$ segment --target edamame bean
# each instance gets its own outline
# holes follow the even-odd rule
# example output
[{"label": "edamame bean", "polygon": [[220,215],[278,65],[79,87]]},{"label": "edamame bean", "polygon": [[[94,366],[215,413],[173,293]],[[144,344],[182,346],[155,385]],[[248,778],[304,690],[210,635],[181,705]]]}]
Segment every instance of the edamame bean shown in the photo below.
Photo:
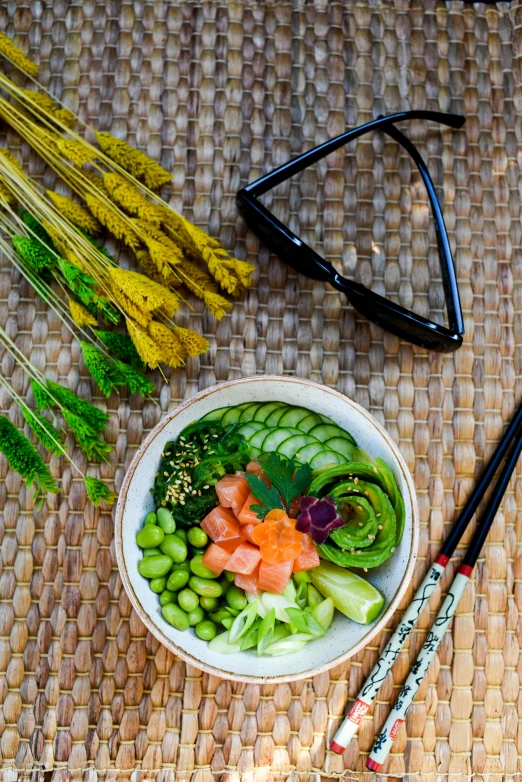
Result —
[{"label": "edamame bean", "polygon": [[226,594],[231,585],[231,583],[225,578],[221,578],[219,581],[222,587],[222,596],[226,596]]},{"label": "edamame bean", "polygon": [[157,518],[157,523],[159,527],[163,530],[166,535],[174,533],[176,529],[176,524],[171,512],[166,508],[162,507],[158,509],[156,516]]},{"label": "edamame bean", "polygon": [[188,617],[189,615],[189,622],[190,626],[194,626],[198,624],[205,619],[205,615],[204,611],[201,606],[197,606],[193,611],[189,612]]},{"label": "edamame bean", "polygon": [[141,549],[158,547],[164,539],[164,533],[162,529],[154,525],[146,525],[136,534],[136,542]]},{"label": "edamame bean", "polygon": [[195,626],[195,631],[198,637],[203,640],[208,641],[212,640],[216,636],[217,632],[217,627],[211,620],[206,620],[201,622]]},{"label": "edamame bean", "polygon": [[191,546],[190,549],[190,557],[192,558],[196,556],[203,556],[205,552],[205,549],[201,549],[195,548]]},{"label": "edamame bean", "polygon": [[233,609],[242,610],[246,607],[248,602],[246,597],[244,591],[236,586],[235,584],[231,584],[229,589],[227,591],[226,597],[226,601]]},{"label": "edamame bean", "polygon": [[171,558],[164,554],[143,558],[138,564],[138,571],[143,576],[150,579],[160,578],[168,573],[172,566],[173,562]]},{"label": "edamame bean", "polygon": [[212,597],[216,598],[221,596],[222,592],[222,587],[218,582],[203,578],[194,575],[189,580],[189,587],[197,594],[204,597]]},{"label": "edamame bean", "polygon": [[149,548],[143,550],[143,557],[148,557],[158,555],[162,555],[161,549],[157,548]]},{"label": "edamame bean", "polygon": [[170,556],[173,561],[178,564],[184,562],[187,556],[187,545],[175,534],[169,534],[164,537],[160,547],[164,554]]},{"label": "edamame bean", "polygon": [[208,543],[209,537],[201,527],[194,526],[187,533],[187,537],[189,544],[197,548],[205,548]]},{"label": "edamame bean", "polygon": [[223,575],[229,582],[233,582],[236,574],[233,572],[225,570],[223,573]]},{"label": "edamame bean", "polygon": [[176,592],[185,587],[188,582],[190,577],[188,572],[184,570],[173,570],[168,579],[167,584],[167,589],[171,591]]},{"label": "edamame bean", "polygon": [[184,631],[188,629],[189,625],[189,618],[187,613],[174,603],[168,603],[162,607],[162,614],[166,621],[180,631]]},{"label": "edamame bean", "polygon": [[157,520],[155,512],[151,512],[145,517],[144,524],[145,525],[155,525]]},{"label": "edamame bean", "polygon": [[218,624],[222,623],[223,619],[229,618],[232,616],[227,607],[223,607],[211,612],[210,617],[212,621]]},{"label": "edamame bean", "polygon": [[203,555],[199,554],[191,558],[190,565],[190,569],[194,575],[207,579],[214,579],[218,576],[211,570],[203,564]]},{"label": "edamame bean", "polygon": [[164,590],[160,595],[159,600],[161,607],[169,603],[175,603],[177,599],[177,596],[175,592],[168,590]]},{"label": "edamame bean", "polygon": [[186,530],[182,529],[176,529],[174,533],[175,534],[186,544],[187,542],[187,534]]},{"label": "edamame bean", "polygon": [[187,561],[183,561],[185,562],[175,564],[173,568],[173,570],[183,570],[188,573],[191,574],[189,563]]},{"label": "edamame bean", "polygon": [[219,604],[219,600],[214,597],[200,596],[200,605],[206,612],[212,611],[218,608]]},{"label": "edamame bean", "polygon": [[151,580],[149,585],[152,591],[159,594],[163,592],[166,589],[167,579],[166,575],[158,578],[154,578]]},{"label": "edamame bean", "polygon": [[187,588],[179,592],[178,597],[178,602],[182,609],[189,613],[189,612],[194,610],[199,604],[199,599],[196,593],[191,590]]}]

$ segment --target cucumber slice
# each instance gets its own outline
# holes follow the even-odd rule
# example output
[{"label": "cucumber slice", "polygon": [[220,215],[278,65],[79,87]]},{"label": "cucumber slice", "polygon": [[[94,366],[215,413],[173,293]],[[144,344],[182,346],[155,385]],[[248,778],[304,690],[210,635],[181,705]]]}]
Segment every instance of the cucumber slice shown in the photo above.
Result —
[{"label": "cucumber slice", "polygon": [[278,422],[278,427],[292,427],[299,428],[299,422],[310,415],[311,411],[302,407],[294,407],[287,410],[281,417]]},{"label": "cucumber slice", "polygon": [[279,408],[286,407],[285,403],[279,402],[269,402],[265,403],[262,403],[256,412],[253,420],[263,422],[265,422],[269,415],[274,411]]},{"label": "cucumber slice", "polygon": [[274,452],[282,442],[292,436],[295,435],[301,434],[298,430],[287,428],[285,429],[276,429],[267,436],[263,442],[261,449],[264,452]]},{"label": "cucumber slice", "polygon": [[265,420],[266,426],[273,427],[277,426],[280,419],[292,406],[285,404],[283,406],[272,411],[269,415]]},{"label": "cucumber slice", "polygon": [[239,423],[246,423],[253,420],[256,411],[261,405],[261,403],[251,403],[242,410],[238,419]]},{"label": "cucumber slice", "polygon": [[222,407],[209,412],[200,419],[200,421],[221,421],[225,413],[232,408],[226,407]]},{"label": "cucumber slice", "polygon": [[331,450],[323,450],[315,455],[310,462],[310,466],[312,469],[316,469],[324,467],[327,465],[331,465],[345,463],[346,461],[343,457]]},{"label": "cucumber slice", "polygon": [[324,415],[320,414],[318,414],[321,419],[323,423],[329,424],[337,426],[336,422],[334,421],[330,418]]},{"label": "cucumber slice", "polygon": [[258,422],[252,421],[239,425],[236,431],[240,434],[247,440],[260,429],[265,429],[264,425]]},{"label": "cucumber slice", "polygon": [[237,407],[232,407],[234,408],[229,408],[227,412],[223,416],[221,420],[222,426],[227,427],[231,426],[237,422],[242,411],[242,410]]},{"label": "cucumber slice", "polygon": [[295,457],[300,463],[307,463],[309,464],[313,457],[319,453],[324,451],[324,444],[319,442],[320,441],[316,441],[302,448],[300,448]]},{"label": "cucumber slice", "polygon": [[298,427],[303,433],[307,433],[314,427],[322,423],[320,416],[314,413],[311,413],[299,422]]},{"label": "cucumber slice", "polygon": [[[274,429],[269,429],[263,425],[263,428],[255,432],[249,439],[249,446],[256,448],[261,448],[264,440]],[[262,423],[260,422],[252,421],[251,424]]]},{"label": "cucumber slice", "polygon": [[324,446],[346,458],[348,461],[356,460],[354,455],[359,449],[346,439],[341,437],[334,437],[324,442]]},{"label": "cucumber slice", "polygon": [[289,458],[293,458],[300,450],[300,449],[318,442],[315,439],[305,434],[301,434],[292,436],[280,444],[277,449],[277,452]]},{"label": "cucumber slice", "polygon": [[336,425],[322,424],[313,428],[307,433],[322,442],[335,437],[341,437],[345,439],[353,445],[356,446],[357,444],[353,437],[346,431]]},{"label": "cucumber slice", "polygon": [[250,455],[251,459],[256,459],[261,453],[260,449],[255,447],[250,447]]}]

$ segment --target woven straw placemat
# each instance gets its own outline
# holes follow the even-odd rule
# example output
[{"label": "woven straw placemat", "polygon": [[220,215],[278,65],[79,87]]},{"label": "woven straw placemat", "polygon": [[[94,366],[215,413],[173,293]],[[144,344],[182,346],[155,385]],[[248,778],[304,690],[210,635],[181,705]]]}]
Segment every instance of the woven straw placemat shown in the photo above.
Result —
[{"label": "woven straw placemat", "polygon": [[[199,389],[236,376],[269,373],[296,374],[336,387],[369,409],[398,442],[416,481],[422,522],[419,558],[412,587],[418,583],[522,393],[521,123],[520,53],[522,10],[518,3],[470,7],[458,2],[390,0],[383,2],[155,2],[122,0],[28,1],[0,3],[0,26],[41,63],[41,80],[87,121],[146,149],[173,172],[172,204],[257,266],[254,285],[220,324],[196,309],[186,320],[209,335],[211,352],[157,383],[158,405],[136,398],[108,399],[113,457],[100,473],[119,485],[138,444],[164,412]],[[326,750],[349,696],[354,696],[389,635],[391,626],[351,662],[309,680],[276,686],[246,686],[212,678],[174,658],[142,626],[123,591],[116,566],[111,515],[93,509],[65,463],[53,457],[52,470],[65,486],[54,507],[35,512],[19,478],[0,461],[0,506],[3,510],[0,587],[0,755],[5,781],[28,777],[106,779],[211,780],[341,778],[345,773],[366,780],[365,758],[430,624],[426,613],[387,679],[373,711],[342,758]],[[442,200],[457,266],[466,325],[465,345],[454,355],[428,354],[384,333],[355,314],[340,295],[291,272],[262,248],[237,217],[234,195],[238,188],[291,156],[378,114],[403,109],[451,110],[467,115],[461,132],[417,121],[405,129],[425,157]],[[516,780],[522,768],[522,746],[519,648],[522,568],[521,473],[519,466],[454,621],[423,684],[381,777],[433,780]],[[378,133],[335,155],[267,197],[276,212],[347,273],[423,313],[442,318],[440,275],[425,192],[408,158]],[[5,260],[0,270],[0,322],[39,369],[85,395],[94,393],[76,344]],[[55,178],[4,128],[1,142],[18,149],[32,173],[52,185]],[[16,369],[12,383],[23,394],[28,382]],[[451,576],[449,572],[431,603],[434,612]],[[9,376],[13,366],[5,356],[0,369]],[[10,401],[1,394],[1,408],[10,410]]]}]

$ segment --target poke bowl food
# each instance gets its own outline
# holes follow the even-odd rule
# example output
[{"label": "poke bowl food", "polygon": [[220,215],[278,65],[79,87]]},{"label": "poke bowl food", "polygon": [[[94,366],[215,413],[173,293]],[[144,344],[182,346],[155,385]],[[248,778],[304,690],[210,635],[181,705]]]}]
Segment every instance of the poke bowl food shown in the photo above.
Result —
[{"label": "poke bowl food", "polygon": [[411,575],[417,544],[416,507],[412,481],[395,446],[365,411],[338,393],[309,382],[290,378],[260,378],[234,381],[203,393],[171,413],[148,437],[128,472],[118,506],[116,538],[118,562],[125,586],[142,620],[173,651],[214,673],[244,680],[286,680],[315,673],[339,662],[367,643],[396,605]]}]

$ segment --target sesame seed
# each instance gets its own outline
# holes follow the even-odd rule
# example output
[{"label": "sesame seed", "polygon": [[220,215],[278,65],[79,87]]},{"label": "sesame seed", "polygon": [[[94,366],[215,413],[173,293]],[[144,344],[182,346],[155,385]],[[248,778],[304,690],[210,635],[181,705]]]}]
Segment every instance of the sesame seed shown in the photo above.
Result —
[{"label": "sesame seed", "polygon": [[362,527],[363,525],[362,521],[361,523],[360,521],[358,524],[359,527]]},{"label": "sesame seed", "polygon": [[164,471],[164,476],[169,477],[169,473],[166,471]]},{"label": "sesame seed", "polygon": [[378,529],[381,530],[383,529],[383,526],[382,525],[378,525]]},{"label": "sesame seed", "polygon": [[208,485],[204,485],[203,488],[205,490],[207,490],[211,487]]},{"label": "sesame seed", "polygon": [[360,506],[358,506],[358,509],[361,513],[363,510],[364,509]]},{"label": "sesame seed", "polygon": [[395,550],[395,547],[392,547],[391,550],[392,554]]},{"label": "sesame seed", "polygon": [[358,477],[355,477],[354,479],[354,483],[357,484],[359,481]]},{"label": "sesame seed", "polygon": [[376,516],[377,518],[381,517],[381,514],[379,513],[380,514],[376,514]]},{"label": "sesame seed", "polygon": [[197,493],[197,491],[196,490],[192,490],[192,495],[196,495]]},{"label": "sesame seed", "polygon": [[363,568],[364,572],[368,572],[368,568]]}]

